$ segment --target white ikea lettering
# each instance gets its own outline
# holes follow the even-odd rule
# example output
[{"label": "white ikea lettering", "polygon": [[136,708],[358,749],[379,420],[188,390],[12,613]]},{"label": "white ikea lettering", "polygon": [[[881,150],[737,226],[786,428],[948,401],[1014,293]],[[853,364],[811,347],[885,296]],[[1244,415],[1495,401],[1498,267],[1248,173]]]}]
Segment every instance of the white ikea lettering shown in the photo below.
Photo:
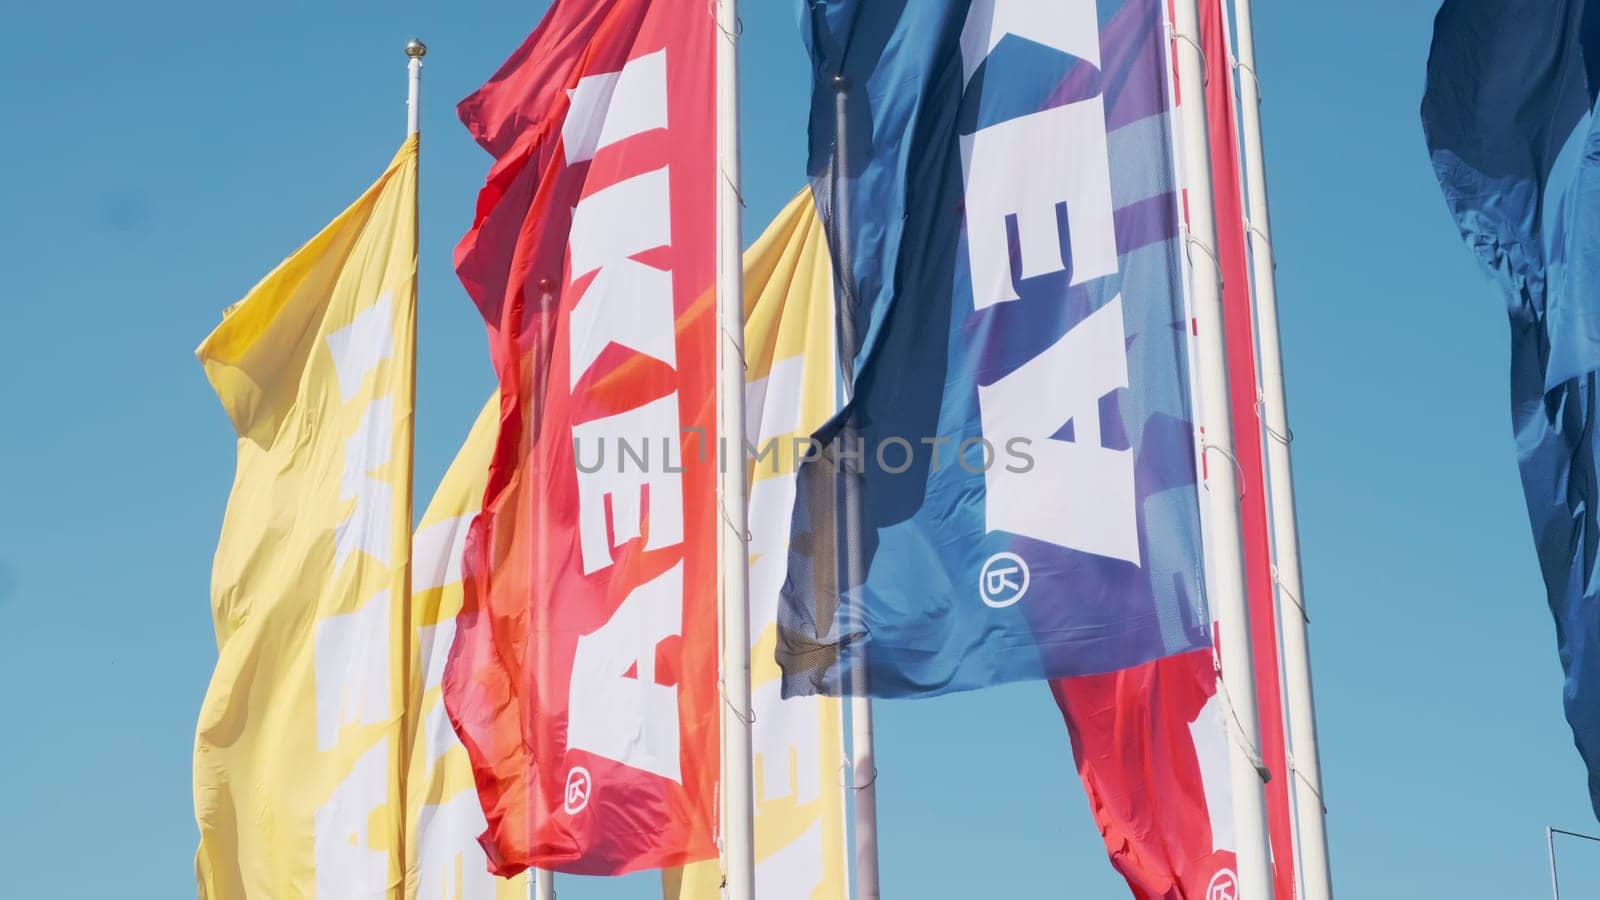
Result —
[{"label": "white ikea lettering", "polygon": [[1066,52],[1100,67],[1100,50],[1096,3],[1091,0],[973,0],[966,19],[960,41],[965,83],[970,82],[975,71],[1005,36],[1009,34]]},{"label": "white ikea lettering", "polygon": [[683,565],[681,561],[665,573],[631,591],[609,620],[597,630],[578,638],[574,659],[569,693],[568,750],[583,750],[681,783],[679,713],[676,687],[655,683],[655,663],[658,644],[681,633],[683,606]]},{"label": "white ikea lettering", "polygon": [[[749,566],[750,633],[757,641],[776,621],[779,594],[787,572],[787,549],[791,532],[789,511],[793,506],[796,489],[796,476],[792,471],[780,475],[756,479],[751,485],[748,499],[750,531]],[[804,359],[799,355],[772,364],[768,377],[747,383],[745,392],[747,408],[753,412],[746,420],[746,442],[753,446],[763,447],[783,436],[793,434],[801,425]],[[757,463],[758,476],[763,464]]]},{"label": "white ikea lettering", "polygon": [[[571,311],[569,387],[575,388],[602,353],[613,344],[676,368],[676,324],[671,272],[640,263],[636,255],[671,245],[671,177],[666,167],[614,183],[578,201],[567,245],[572,282],[594,276]],[[569,685],[567,746],[680,782],[678,688],[656,683],[655,663],[658,644],[683,630],[683,562],[630,592],[607,622],[577,641]],[[590,473],[576,467],[580,551],[586,576],[613,565],[613,548],[642,537],[650,550],[682,544],[685,533],[678,397],[673,392],[638,407],[571,427],[575,451],[610,449],[620,457],[624,441],[631,447],[668,445],[659,464],[626,466],[618,458]],[[621,72],[579,85],[571,97],[578,121],[564,131],[569,161],[590,157],[601,148],[666,125],[667,58],[663,52],[631,61]]]},{"label": "white ikea lettering", "polygon": [[1084,283],[1117,272],[1117,257],[1103,101],[1096,97],[995,124],[962,139],[969,249],[975,309],[1019,298],[1013,277],[1006,219],[1016,216],[1023,280],[1065,270],[1056,206],[1067,204],[1073,285]]},{"label": "white ikea lettering", "polygon": [[[1103,397],[1128,383],[1121,295],[1084,319],[1050,347],[992,385],[979,387],[979,403],[984,433],[1031,438],[1036,464],[1030,473],[1016,473],[995,465],[986,472],[988,527],[1107,557],[1139,563],[1133,452],[1102,447],[1099,403]],[[1073,441],[1050,439],[1069,419],[1073,425]]]},{"label": "white ikea lettering", "polygon": [[475,836],[483,832],[487,824],[475,791],[468,788],[442,804],[423,806],[419,812],[417,857],[419,871],[418,900],[496,900],[495,878],[488,872],[488,862]]},{"label": "white ikea lettering", "polygon": [[751,486],[748,501],[751,540],[749,569],[750,635],[758,641],[777,621],[779,597],[787,572],[791,525],[789,512],[794,506],[797,486],[795,473],[756,480]]},{"label": "white ikea lettering", "polygon": [[419,527],[414,537],[412,557],[412,591],[419,592],[439,588],[462,580],[462,560],[469,528],[474,515],[464,515],[442,520]]},{"label": "white ikea lettering", "polygon": [[347,402],[357,394],[366,376],[377,368],[379,363],[390,358],[392,351],[392,294],[387,292],[372,306],[358,314],[350,324],[328,335],[326,340],[332,353],[343,399]]},{"label": "white ikea lettering", "polygon": [[666,53],[665,49],[627,62],[621,71],[583,77],[569,93],[570,107],[562,128],[566,159],[571,164],[590,159],[601,149],[631,137],[653,130],[667,127]]},{"label": "white ikea lettering", "polygon": [[[1113,211],[1102,99],[1097,97],[990,125],[962,138],[966,211],[975,309],[1019,298],[1013,279],[1007,220],[1016,216],[1023,280],[1065,270],[1056,207],[1067,207],[1073,285],[1117,272]],[[961,47],[965,80],[969,82],[980,65],[1008,34],[1068,53],[1098,67],[1101,59],[1096,0],[974,0],[963,28]]]},{"label": "white ikea lettering", "polygon": [[822,886],[824,874],[824,855],[820,821],[814,823],[797,838],[772,852],[756,864],[757,893],[764,900],[811,900],[816,890]]},{"label": "white ikea lettering", "polygon": [[314,641],[315,710],[318,750],[328,751],[337,745],[341,728],[353,725],[369,725],[383,722],[388,718],[390,706],[390,594],[386,589],[370,598],[355,612],[325,618],[317,623]]},{"label": "white ikea lettering", "polygon": [[799,429],[803,410],[802,397],[804,386],[804,356],[797,356],[772,363],[769,375],[765,378],[747,383],[745,388],[746,408],[752,412],[746,420],[746,440],[752,444],[758,444],[793,433]]},{"label": "white ikea lettering", "polygon": [[[418,529],[413,540],[412,567],[412,588],[415,593],[459,582],[462,578],[461,563],[472,515],[464,515],[434,522]],[[417,631],[422,669],[422,688],[425,693],[441,686],[449,651],[456,629],[456,619],[447,617],[434,625],[418,627]],[[459,743],[450,724],[442,700],[437,700],[422,714],[426,764],[430,768],[450,749]]]},{"label": "white ikea lettering", "polygon": [[[448,655],[456,630],[456,619],[444,619],[436,625],[418,628],[418,639],[421,646],[423,671],[423,687],[424,693],[441,686]],[[431,705],[423,714],[423,726],[426,764],[430,768],[448,751],[460,743],[449,721],[446,709],[441,699]]]},{"label": "white ikea lettering", "polygon": [[345,444],[345,463],[341,486],[341,501],[356,500],[353,512],[336,527],[336,549],[335,568],[336,572],[354,551],[359,550],[387,565],[390,560],[393,541],[393,493],[389,484],[370,475],[388,464],[392,457],[394,419],[392,397],[382,397],[372,402],[363,415],[356,432]]},{"label": "white ikea lettering", "polygon": [[[337,526],[335,568],[340,568],[354,551],[359,550],[388,565],[392,550],[392,488],[369,475],[391,462],[394,420],[392,398],[385,397],[373,401],[365,411],[355,434],[345,442],[345,462],[341,482],[341,501],[355,500],[354,510]],[[392,295],[385,292],[373,306],[358,314],[351,324],[326,336],[345,402],[357,395],[367,375],[376,370],[381,361],[390,358],[392,341]]]},{"label": "white ikea lettering", "polygon": [[572,311],[570,384],[574,386],[607,345],[615,343],[675,366],[675,332],[671,273],[631,260],[632,255],[670,244],[670,182],[667,169],[662,168],[621,182],[583,198],[575,209],[570,241],[572,279],[598,272]]},{"label": "white ikea lettering", "polygon": [[774,679],[756,687],[752,695],[752,708],[757,725],[753,727],[753,753],[760,760],[761,776],[759,798],[761,802],[791,797],[799,804],[813,803],[820,795],[820,748],[815,724],[821,719],[815,697],[797,697],[784,700],[781,696],[781,679]]},{"label": "white ikea lettering", "polygon": [[[1213,694],[1207,700],[1197,717],[1189,726],[1198,761],[1204,797],[1228,797],[1231,789],[1228,729],[1226,715],[1219,694]],[[1215,850],[1235,848],[1234,823],[1231,804],[1224,802],[1206,803]]]},{"label": "white ikea lettering", "polygon": [[[654,466],[622,465],[619,458],[593,472],[578,471],[579,531],[585,575],[612,565],[611,548],[641,537],[644,490],[649,489],[649,517],[646,549],[657,549],[681,543],[684,538],[682,481],[678,470],[682,469],[677,396],[672,394],[631,410],[573,426],[574,447],[616,449],[624,439],[635,444],[643,437],[653,443],[666,436],[671,457]],[[610,498],[613,536],[607,537],[606,497]]]},{"label": "white ikea lettering", "polygon": [[[380,724],[390,717],[391,595],[384,589],[365,599],[354,612],[328,617],[316,623],[313,652],[315,722],[318,751],[334,750],[345,727]],[[390,764],[388,737],[364,752],[314,817],[315,880],[318,897],[383,898],[389,889],[389,852],[369,846],[370,813],[388,801]],[[394,406],[391,396],[372,400],[362,412],[354,434],[344,441],[345,458],[340,483],[340,501],[354,504],[350,513],[335,527],[335,572],[358,550],[386,566],[392,558],[393,496],[391,486],[371,475],[390,463],[393,454]],[[346,326],[326,338],[345,403],[360,395],[365,380],[392,354],[393,330],[392,296],[388,292]]]},{"label": "white ikea lettering", "polygon": [[351,772],[338,786],[331,797],[314,815],[314,848],[317,897],[356,900],[386,897],[388,883],[388,852],[369,846],[369,820],[372,812],[386,802],[388,793],[389,749],[386,737],[358,758]]}]

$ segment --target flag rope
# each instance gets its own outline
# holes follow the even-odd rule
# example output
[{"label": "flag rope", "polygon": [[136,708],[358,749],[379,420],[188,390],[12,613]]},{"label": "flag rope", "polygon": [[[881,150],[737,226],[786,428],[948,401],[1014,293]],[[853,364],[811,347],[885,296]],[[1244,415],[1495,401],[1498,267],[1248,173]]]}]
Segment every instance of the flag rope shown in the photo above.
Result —
[{"label": "flag rope", "polygon": [[1246,756],[1263,783],[1270,781],[1271,774],[1256,743],[1251,740],[1235,707],[1219,662],[1215,665],[1218,687],[1218,696],[1228,711],[1228,731],[1234,742]]}]

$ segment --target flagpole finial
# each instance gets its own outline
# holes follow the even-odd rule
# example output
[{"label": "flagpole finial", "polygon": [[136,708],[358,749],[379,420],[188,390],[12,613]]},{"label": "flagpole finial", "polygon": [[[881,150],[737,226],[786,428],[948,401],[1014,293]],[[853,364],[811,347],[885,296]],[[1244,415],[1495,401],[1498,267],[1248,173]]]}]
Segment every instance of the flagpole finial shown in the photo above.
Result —
[{"label": "flagpole finial", "polygon": [[426,55],[427,49],[425,45],[420,40],[413,38],[407,44],[405,50],[407,56],[411,58],[420,58]]}]

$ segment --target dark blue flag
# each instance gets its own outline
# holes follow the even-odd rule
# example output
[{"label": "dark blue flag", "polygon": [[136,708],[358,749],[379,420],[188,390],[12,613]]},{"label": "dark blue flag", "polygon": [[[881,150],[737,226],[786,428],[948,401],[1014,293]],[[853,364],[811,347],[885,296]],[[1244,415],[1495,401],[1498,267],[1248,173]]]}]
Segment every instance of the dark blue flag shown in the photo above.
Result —
[{"label": "dark blue flag", "polygon": [[1600,345],[1600,134],[1594,130],[1594,104],[1600,58],[1599,9],[1590,10],[1582,0],[1507,0],[1490,2],[1445,2],[1437,17],[1421,112],[1428,148],[1445,198],[1467,244],[1505,292],[1511,325],[1512,420],[1526,500],[1566,678],[1563,704],[1578,747],[1588,767],[1591,799],[1600,813],[1600,527],[1600,460],[1594,440]]},{"label": "dark blue flag", "polygon": [[809,165],[836,263],[846,407],[818,437],[827,452],[802,468],[777,653],[788,693],[867,691],[876,696],[925,696],[1012,681],[1109,672],[1211,644],[1204,600],[1194,433],[1190,415],[1184,277],[1172,140],[1174,128],[1162,0],[800,0],[801,24],[815,69]]}]

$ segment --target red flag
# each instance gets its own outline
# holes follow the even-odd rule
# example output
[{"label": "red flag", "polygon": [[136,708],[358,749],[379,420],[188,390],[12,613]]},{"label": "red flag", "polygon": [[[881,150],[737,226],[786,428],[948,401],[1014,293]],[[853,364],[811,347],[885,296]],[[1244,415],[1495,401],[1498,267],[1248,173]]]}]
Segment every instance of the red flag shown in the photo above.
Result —
[{"label": "red flag", "polygon": [[1241,493],[1240,511],[1262,758],[1273,776],[1266,786],[1268,825],[1273,865],[1274,898],[1291,900],[1296,896],[1291,811],[1286,753],[1286,731],[1279,666],[1278,638],[1255,349],[1254,317],[1235,110],[1236,105],[1226,11],[1222,0],[1200,0],[1201,40],[1206,67],[1206,101],[1219,265],[1221,271],[1230,400]]},{"label": "red flag", "polygon": [[1227,733],[1211,650],[1201,650],[1164,658],[1131,669],[1052,681],[1052,691],[1067,723],[1076,763],[1094,816],[1115,867],[1127,881],[1135,900],[1230,900],[1238,895],[1229,789]]},{"label": "red flag", "polygon": [[715,856],[715,805],[718,771],[716,562],[713,285],[715,258],[714,23],[711,4],[683,0],[558,0],[534,33],[486,85],[459,105],[462,121],[497,159],[479,198],[476,222],[457,249],[457,272],[488,322],[491,352],[501,387],[500,428],[481,515],[473,523],[465,556],[466,606],[443,681],[447,710],[470,756],[489,828],[480,839],[497,875],[535,866],[572,873],[607,874],[678,865]]}]

